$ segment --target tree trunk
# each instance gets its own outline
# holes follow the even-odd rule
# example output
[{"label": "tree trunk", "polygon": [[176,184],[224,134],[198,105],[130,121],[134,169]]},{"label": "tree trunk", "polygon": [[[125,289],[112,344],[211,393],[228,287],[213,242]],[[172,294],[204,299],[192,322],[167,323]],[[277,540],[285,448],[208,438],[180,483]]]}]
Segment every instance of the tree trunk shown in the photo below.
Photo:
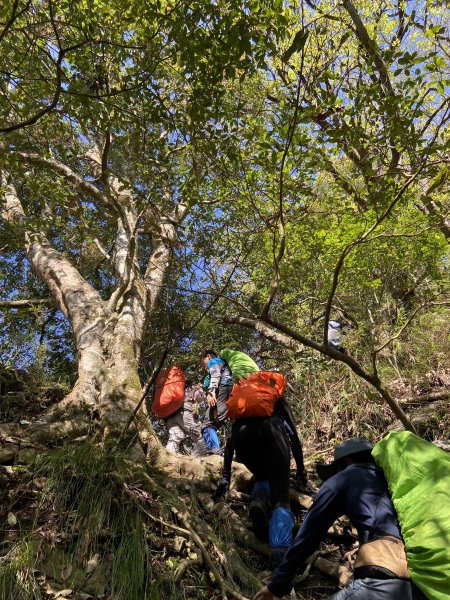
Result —
[{"label": "tree trunk", "polygon": [[[44,234],[27,228],[27,217],[15,188],[4,176],[3,183],[7,188],[2,218],[13,223],[19,223],[25,229],[25,246],[30,263],[37,276],[48,288],[57,306],[65,315],[72,327],[77,353],[78,377],[73,389],[57,406],[53,407],[33,429],[32,436],[41,441],[54,442],[83,435],[95,428],[99,428],[107,445],[119,443],[128,448],[133,447],[143,459],[144,453],[138,437],[138,429],[147,430],[146,442],[159,451],[161,446],[152,432],[144,407],[134,411],[142,399],[142,388],[138,374],[141,346],[146,327],[163,284],[171,256],[171,243],[176,233],[176,225],[172,219],[159,223],[153,236],[153,250],[143,277],[137,269],[135,232],[137,220],[132,207],[128,210],[121,205],[121,215],[118,219],[118,233],[111,263],[116,274],[117,286],[109,299],[103,300],[99,293],[65,257],[52,248]],[[135,418],[130,422],[135,411]]]}]

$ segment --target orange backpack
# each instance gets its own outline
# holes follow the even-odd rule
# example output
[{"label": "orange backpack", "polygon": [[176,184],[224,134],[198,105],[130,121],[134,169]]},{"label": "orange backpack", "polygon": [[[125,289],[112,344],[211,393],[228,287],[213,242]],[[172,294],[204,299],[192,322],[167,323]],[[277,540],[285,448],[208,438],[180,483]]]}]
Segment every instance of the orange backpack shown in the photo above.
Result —
[{"label": "orange backpack", "polygon": [[183,405],[185,388],[185,376],[180,367],[173,366],[169,368],[162,369],[158,375],[156,380],[154,398],[152,404],[152,410],[159,418],[166,418],[177,411]]},{"label": "orange backpack", "polygon": [[287,385],[285,377],[280,372],[270,372],[261,371],[251,374],[245,378],[235,383],[227,402],[227,416],[233,420],[250,417],[264,417],[271,416],[273,412],[275,403],[282,395]]}]

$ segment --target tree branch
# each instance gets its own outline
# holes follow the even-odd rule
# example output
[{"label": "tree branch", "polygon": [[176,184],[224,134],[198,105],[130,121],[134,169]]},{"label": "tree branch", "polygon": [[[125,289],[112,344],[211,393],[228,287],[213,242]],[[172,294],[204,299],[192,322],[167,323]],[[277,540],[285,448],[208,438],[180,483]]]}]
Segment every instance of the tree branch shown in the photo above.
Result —
[{"label": "tree branch", "polygon": [[45,158],[36,153],[28,153],[17,151],[11,151],[9,154],[27,163],[45,167],[62,176],[78,191],[87,194],[99,202],[104,206],[114,211],[116,211],[109,197],[103,193],[95,186],[86,180],[80,175],[63,163],[53,158]]},{"label": "tree branch", "polygon": [[[345,364],[357,375],[374,387],[390,407],[393,412],[406,428],[412,432],[416,433],[413,426],[402,409],[386,388],[382,384],[377,375],[374,375],[366,371],[363,366],[348,354],[338,351],[326,344],[320,344],[272,318],[267,317],[263,320],[243,318],[238,316],[229,316],[222,319],[228,322],[238,324],[256,330],[269,339],[274,339],[274,334],[271,328],[280,331],[293,340],[298,342],[336,360]],[[277,342],[283,345],[283,338],[279,337]]]},{"label": "tree branch", "polygon": [[342,252],[335,267],[330,291],[325,309],[324,318],[323,336],[324,344],[326,344],[327,338],[328,321],[330,320],[330,315],[333,303],[334,296],[338,285],[340,274],[346,258],[354,248],[361,244],[370,241],[369,237],[383,222],[390,214],[405,192],[418,176],[424,167],[423,164],[404,184],[398,191],[391,202],[385,210],[365,232],[357,239],[347,245]]},{"label": "tree branch", "polygon": [[[379,80],[386,97],[396,98],[390,79],[388,71],[374,40],[370,38],[366,28],[353,3],[349,0],[343,0],[342,4],[350,16],[354,24],[357,37],[369,57],[372,57],[379,74]],[[396,170],[400,158],[400,154],[395,145],[395,139],[391,132],[389,135],[390,139],[391,161],[389,166],[389,170]],[[402,137],[404,138],[405,146],[408,147],[405,132]],[[402,121],[397,114],[398,123],[401,125]]]},{"label": "tree branch", "polygon": [[298,77],[294,113],[288,131],[286,143],[284,148],[280,167],[278,203],[279,229],[280,239],[278,251],[274,259],[275,274],[268,297],[261,311],[261,318],[267,315],[280,286],[281,281],[280,266],[284,256],[286,245],[286,234],[283,205],[284,193],[284,174],[285,164],[291,145],[297,122],[300,103],[300,94],[302,87],[304,56],[304,48],[302,48],[301,62],[300,71]]},{"label": "tree branch", "polygon": [[[26,229],[26,217],[19,197],[15,188],[12,184],[8,184],[5,193],[5,205],[2,211],[3,218],[10,222],[18,222],[25,228],[26,250],[28,259],[37,275],[47,286],[55,300],[55,304],[70,320],[76,340],[77,345],[87,345],[95,334],[94,332],[104,316],[104,304],[99,293],[85,280],[74,266],[51,246],[45,236],[37,232],[31,232]],[[2,183],[6,182],[6,176],[2,172]]]},{"label": "tree branch", "polygon": [[28,10],[31,4],[31,0],[27,0],[27,2],[24,8],[18,12],[16,12],[19,4],[19,0],[14,0],[14,4],[13,4],[11,17],[8,20],[4,25],[2,32],[0,34],[0,42],[2,42],[8,31],[14,23],[22,14]]},{"label": "tree branch", "polygon": [[56,307],[56,302],[52,299],[28,299],[24,300],[6,300],[0,301],[0,309],[14,308],[15,309],[24,309],[33,308],[37,306],[46,306],[54,308]]},{"label": "tree branch", "polygon": [[385,348],[393,341],[399,338],[407,327],[408,327],[415,317],[421,310],[430,306],[449,306],[450,302],[427,302],[415,308],[408,318],[396,334],[392,336],[377,348],[373,352],[373,356],[379,353]]},{"label": "tree branch", "polygon": [[53,110],[57,106],[62,89],[62,83],[63,71],[61,66],[66,54],[70,51],[77,49],[85,45],[86,41],[66,48],[59,50],[58,57],[56,64],[56,79],[55,90],[52,99],[48,105],[27,119],[6,127],[0,127],[0,133],[9,133],[22,128],[25,128],[36,123],[41,118]]}]

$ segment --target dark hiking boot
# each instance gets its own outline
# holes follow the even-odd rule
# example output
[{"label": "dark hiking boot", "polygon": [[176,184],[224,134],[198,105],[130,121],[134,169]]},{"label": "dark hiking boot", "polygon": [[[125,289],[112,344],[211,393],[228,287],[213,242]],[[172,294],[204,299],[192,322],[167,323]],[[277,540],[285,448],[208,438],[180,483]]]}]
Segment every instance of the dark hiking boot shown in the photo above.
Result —
[{"label": "dark hiking boot", "polygon": [[263,494],[257,494],[256,497],[251,500],[249,504],[249,518],[251,522],[251,527],[256,537],[263,542],[267,542],[269,538],[269,515],[268,498]]},{"label": "dark hiking boot", "polygon": [[271,549],[269,560],[269,567],[272,571],[276,569],[280,564],[283,560],[284,556],[288,549],[288,547],[281,546],[277,547]]}]

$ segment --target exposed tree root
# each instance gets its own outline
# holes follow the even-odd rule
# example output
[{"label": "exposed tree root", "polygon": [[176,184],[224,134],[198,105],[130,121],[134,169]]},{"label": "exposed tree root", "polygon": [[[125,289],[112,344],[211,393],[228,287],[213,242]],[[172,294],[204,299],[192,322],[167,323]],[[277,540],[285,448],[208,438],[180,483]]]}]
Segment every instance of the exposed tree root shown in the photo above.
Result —
[{"label": "exposed tree root", "polygon": [[[136,504],[148,520],[159,524],[162,529],[183,537],[191,551],[184,555],[182,549],[175,553],[181,553],[181,561],[174,571],[173,580],[181,585],[184,580],[189,578],[191,569],[200,569],[208,574],[223,600],[247,600],[240,590],[253,590],[260,584],[256,576],[246,568],[240,556],[241,548],[249,549],[266,558],[270,553],[270,547],[258,539],[248,528],[241,512],[253,482],[253,475],[239,462],[233,463],[232,489],[229,498],[233,505],[227,502],[212,502],[211,494],[223,468],[223,458],[211,456],[200,459],[175,455],[165,449],[151,430],[144,425],[138,438],[137,432],[123,439],[126,444],[119,449],[112,444],[111,452],[121,451],[130,467],[125,474],[117,474],[117,480],[126,492],[138,500]],[[56,439],[65,440],[92,432],[92,423],[82,418],[70,418],[65,421],[43,422],[41,433],[51,432],[50,445]],[[304,581],[313,566],[342,583],[347,582],[351,571],[322,558],[323,550],[311,559],[300,581]],[[154,514],[145,507],[151,504],[158,498],[170,498],[172,514],[178,522]],[[292,504],[308,510],[312,502],[311,496],[293,488],[290,493]],[[224,535],[226,550],[215,531],[218,523]],[[41,424],[36,422],[32,433],[33,439]],[[164,475],[164,487],[158,483],[160,475]],[[151,473],[154,468],[158,471],[153,478]],[[38,438],[45,441],[45,434]],[[227,530],[231,536],[227,541]],[[133,449],[140,450],[134,454]]]},{"label": "exposed tree root", "polygon": [[351,568],[353,568],[353,559],[359,549],[359,545],[355,548],[353,548],[344,554],[344,558],[346,562],[350,565]]},{"label": "exposed tree root", "polygon": [[338,582],[339,586],[343,587],[349,583],[352,578],[353,574],[351,570],[346,567],[328,560],[319,556],[315,561],[315,567],[321,572],[334,580]]},{"label": "exposed tree root", "polygon": [[[175,582],[178,583],[181,581],[186,571],[192,566],[203,566],[203,561],[200,557],[196,559],[187,559],[182,562],[179,566],[175,572],[174,577]],[[201,555],[199,549],[197,553]]]},{"label": "exposed tree root", "polygon": [[268,545],[262,542],[250,531],[246,527],[236,513],[224,502],[219,502],[213,508],[214,512],[218,515],[223,522],[230,526],[233,534],[236,539],[240,541],[242,545],[262,554],[269,557],[270,549]]},{"label": "exposed tree root", "polygon": [[[207,568],[212,574],[216,583],[219,585],[223,599],[230,597],[235,598],[238,600],[248,600],[243,596],[229,583],[225,579],[217,568],[215,563],[211,558],[210,553],[205,546],[197,533],[191,525],[192,517],[188,512],[181,511],[173,506],[172,511],[183,524],[185,528],[189,530],[195,546],[199,548],[203,562]],[[212,547],[218,556],[217,548],[212,542]],[[227,576],[231,576],[229,572]]]},{"label": "exposed tree root", "polygon": [[295,582],[299,583],[307,579],[314,564],[319,557],[332,552],[338,550],[338,547],[333,547],[331,548],[318,550],[311,555],[308,559],[306,563],[306,567],[302,574]]},{"label": "exposed tree root", "polygon": [[[175,573],[175,579],[179,582],[188,569],[197,566],[203,566],[212,576],[214,582],[219,587],[222,598],[226,599],[247,600],[238,590],[233,582],[240,581],[245,585],[254,584],[250,574],[245,573],[245,569],[239,567],[239,560],[232,554],[223,552],[214,541],[216,537],[212,528],[202,517],[197,516],[198,511],[197,500],[206,508],[208,513],[212,514],[211,509],[213,505],[209,495],[204,493],[197,494],[191,508],[187,507],[180,493],[180,487],[187,489],[204,488],[204,482],[171,479],[167,484],[167,488],[173,492],[173,504],[170,510],[182,526],[174,525],[162,519],[153,518],[151,519],[189,539],[193,548],[197,555],[197,559],[188,558],[181,563]],[[127,486],[128,491],[142,500],[147,501],[145,487],[156,496],[162,496],[165,492],[153,478],[145,475],[145,481],[141,482],[145,490]],[[263,544],[259,543],[259,546],[255,543],[259,550],[263,550]],[[246,530],[250,537],[257,541],[251,533]],[[241,531],[245,530],[244,526],[240,523]],[[238,517],[234,514],[235,520],[239,521]],[[229,509],[228,515],[234,512]]]}]

